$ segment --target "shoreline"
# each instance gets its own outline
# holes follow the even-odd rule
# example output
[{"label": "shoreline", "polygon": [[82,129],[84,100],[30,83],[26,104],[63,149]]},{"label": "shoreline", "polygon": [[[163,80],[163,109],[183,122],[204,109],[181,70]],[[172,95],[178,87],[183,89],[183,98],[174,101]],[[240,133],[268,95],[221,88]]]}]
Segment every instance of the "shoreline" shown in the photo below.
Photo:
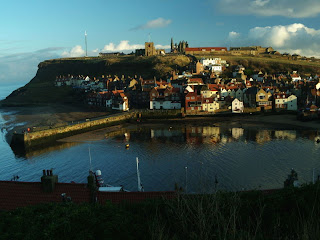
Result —
[{"label": "shoreline", "polygon": [[[39,128],[46,126],[57,126],[65,124],[72,121],[78,121],[81,119],[92,118],[110,115],[108,112],[78,109],[79,107],[55,105],[51,106],[35,107],[2,108],[4,111],[2,115],[6,122],[4,127],[7,131],[5,138],[9,145],[14,131],[20,132],[28,128],[28,127]],[[275,115],[246,115],[218,116],[191,116],[184,118],[160,119],[147,119],[138,124],[142,126],[151,124],[156,125],[166,125],[170,124],[179,125],[193,125],[197,126],[206,125],[212,125],[228,127],[248,127],[263,128],[265,127],[279,129],[310,130],[320,130],[320,121],[318,120],[303,122],[296,119],[296,115],[288,114]],[[74,141],[79,142],[79,135],[83,141],[83,139],[101,139],[105,137],[101,136],[95,136],[94,134],[101,130],[95,130],[65,138],[57,141]],[[135,125],[135,123],[127,123],[108,127],[102,129],[107,133],[114,132],[131,125]]]}]

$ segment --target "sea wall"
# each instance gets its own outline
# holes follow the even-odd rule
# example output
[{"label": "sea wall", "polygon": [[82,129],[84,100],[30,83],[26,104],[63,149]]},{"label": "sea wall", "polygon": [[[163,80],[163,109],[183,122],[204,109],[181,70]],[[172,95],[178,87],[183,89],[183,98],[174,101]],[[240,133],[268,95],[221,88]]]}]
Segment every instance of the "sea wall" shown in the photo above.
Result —
[{"label": "sea wall", "polygon": [[56,128],[39,131],[32,132],[18,133],[14,133],[12,138],[11,145],[13,147],[23,147],[26,149],[34,148],[47,145],[56,140],[73,135],[102,128],[118,124],[126,121],[132,119],[136,118],[137,114],[135,111],[131,113],[122,113],[105,118],[101,119],[88,121],[81,123],[74,124]]},{"label": "sea wall", "polygon": [[[137,118],[142,119],[158,119],[160,118],[165,119],[181,117],[182,110],[139,110],[139,111],[120,113],[104,118],[96,120],[89,120],[85,122],[68,125],[60,127],[35,131],[20,133],[13,133],[12,139],[10,144],[12,148],[23,148],[26,150],[37,149],[41,147],[45,147],[50,145],[59,139],[86,132],[115,125],[132,120],[136,121]],[[47,127],[43,127],[42,129]]]}]

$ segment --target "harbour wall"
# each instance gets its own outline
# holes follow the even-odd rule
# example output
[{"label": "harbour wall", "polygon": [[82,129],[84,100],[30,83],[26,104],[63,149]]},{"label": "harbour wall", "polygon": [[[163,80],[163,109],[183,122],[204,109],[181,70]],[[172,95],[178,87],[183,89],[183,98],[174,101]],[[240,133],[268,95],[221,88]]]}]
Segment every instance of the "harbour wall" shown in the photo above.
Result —
[{"label": "harbour wall", "polygon": [[50,145],[57,140],[74,135],[107,127],[119,124],[130,121],[136,121],[137,119],[168,118],[172,118],[181,117],[181,110],[140,110],[138,111],[128,112],[112,115],[102,119],[90,120],[80,123],[54,128],[37,131],[26,132],[22,133],[13,133],[12,139],[10,144],[12,148],[23,148],[26,150],[36,149]]},{"label": "harbour wall", "polygon": [[56,140],[66,137],[98,129],[110,126],[119,124],[127,121],[131,119],[135,119],[137,115],[136,111],[131,113],[123,113],[115,115],[110,116],[106,118],[95,120],[91,120],[84,122],[45,130],[20,133],[14,133],[12,137],[11,144],[9,144],[13,147],[23,147],[26,149],[37,148],[41,146],[45,146],[51,143]]}]

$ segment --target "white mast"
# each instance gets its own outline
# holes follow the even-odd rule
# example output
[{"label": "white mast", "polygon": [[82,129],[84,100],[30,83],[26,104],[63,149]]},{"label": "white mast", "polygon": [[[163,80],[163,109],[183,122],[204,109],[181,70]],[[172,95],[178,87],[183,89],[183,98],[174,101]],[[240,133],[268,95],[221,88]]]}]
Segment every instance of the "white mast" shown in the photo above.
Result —
[{"label": "white mast", "polygon": [[139,161],[138,157],[136,157],[137,171],[138,185],[138,190],[139,192],[143,192],[144,191],[143,187],[141,183],[140,177],[139,166]]},{"label": "white mast", "polygon": [[87,32],[85,30],[85,41],[86,53],[85,57],[87,57]]}]

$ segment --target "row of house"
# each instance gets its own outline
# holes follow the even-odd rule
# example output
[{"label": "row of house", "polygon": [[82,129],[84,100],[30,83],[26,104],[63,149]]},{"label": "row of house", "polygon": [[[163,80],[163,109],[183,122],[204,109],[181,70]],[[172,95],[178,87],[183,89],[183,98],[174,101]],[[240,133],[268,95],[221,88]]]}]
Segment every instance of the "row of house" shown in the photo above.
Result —
[{"label": "row of house", "polygon": [[[217,77],[213,68],[208,70],[191,74],[187,71],[180,74],[173,72],[166,80],[153,78],[154,79],[145,79],[135,76],[133,78],[122,76],[122,77],[106,75],[99,78],[79,75],[75,77],[71,75],[57,77],[55,84],[58,86],[68,85],[85,90],[87,104],[93,106],[110,108],[117,110],[126,111],[130,108],[169,109],[179,109],[183,108],[187,111],[215,112],[220,109],[232,109],[233,112],[243,112],[245,107],[256,108],[259,110],[282,109],[291,110],[297,110],[298,106],[302,107],[309,104],[314,104],[319,101],[320,91],[320,83],[316,82],[318,78],[317,76],[307,79],[302,79],[300,75],[296,72],[286,75],[282,73],[270,76],[266,73],[256,72],[249,77],[245,75],[245,68],[240,65],[233,67],[232,79],[224,79]],[[227,66],[226,62],[218,57],[198,60],[197,65],[208,66],[220,65]],[[291,82],[288,81],[289,76],[291,77]]]}]

